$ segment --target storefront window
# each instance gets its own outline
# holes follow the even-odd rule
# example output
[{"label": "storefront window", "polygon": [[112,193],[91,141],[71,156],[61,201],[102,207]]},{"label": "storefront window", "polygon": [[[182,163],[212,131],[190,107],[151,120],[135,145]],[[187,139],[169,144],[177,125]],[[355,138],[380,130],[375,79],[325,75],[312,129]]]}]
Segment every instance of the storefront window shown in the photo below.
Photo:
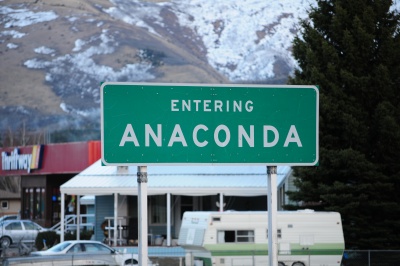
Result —
[{"label": "storefront window", "polygon": [[52,189],[51,202],[51,209],[50,213],[51,215],[50,220],[51,218],[51,224],[53,225],[59,222],[60,221],[61,207],[61,197],[59,188],[54,188]]},{"label": "storefront window", "polygon": [[36,188],[36,198],[35,207],[36,213],[35,219],[43,219],[44,215],[44,211],[45,193],[45,188]]},{"label": "storefront window", "polygon": [[25,188],[25,192],[23,198],[24,196],[23,203],[24,201],[23,210],[24,210],[22,216],[25,219],[31,219],[30,210],[30,203],[29,205],[30,199],[30,190],[29,188]]},{"label": "storefront window", "polygon": [[24,210],[22,215],[24,219],[28,219],[38,221],[42,220],[44,218],[45,200],[45,188],[25,188],[23,196],[23,210]]}]

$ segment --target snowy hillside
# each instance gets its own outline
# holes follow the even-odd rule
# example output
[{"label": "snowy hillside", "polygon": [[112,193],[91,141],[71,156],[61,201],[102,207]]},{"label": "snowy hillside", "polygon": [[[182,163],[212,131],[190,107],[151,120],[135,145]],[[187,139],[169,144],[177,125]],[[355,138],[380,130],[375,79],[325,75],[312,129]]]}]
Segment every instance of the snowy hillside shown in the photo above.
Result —
[{"label": "snowy hillside", "polygon": [[282,83],[297,65],[291,54],[291,43],[298,30],[298,21],[307,17],[307,10],[316,3],[312,0],[243,0],[239,1],[225,0],[172,0],[168,1],[110,0],[39,0],[35,1],[13,0],[0,0],[0,50],[1,62],[0,115],[5,118],[0,123],[0,129],[4,129],[26,117],[31,126],[45,127],[64,118],[66,126],[89,119],[99,124],[99,83],[105,81],[132,81],[215,83]]},{"label": "snowy hillside", "polygon": [[159,34],[156,28],[145,21],[150,21],[154,24],[168,28],[160,15],[163,9],[168,8],[178,17],[178,22],[181,26],[190,28],[195,34],[196,42],[202,42],[205,46],[207,58],[210,65],[229,78],[233,82],[265,80],[274,77],[274,65],[279,59],[284,61],[291,69],[296,65],[290,53],[291,44],[298,25],[298,21],[307,17],[306,9],[315,3],[311,0],[287,0],[271,1],[249,0],[236,1],[228,0],[212,1],[196,0],[192,1],[180,0],[173,0],[169,2],[163,2],[156,4],[144,4],[138,1],[112,0],[115,6],[104,11],[116,18],[147,29],[154,34]]}]

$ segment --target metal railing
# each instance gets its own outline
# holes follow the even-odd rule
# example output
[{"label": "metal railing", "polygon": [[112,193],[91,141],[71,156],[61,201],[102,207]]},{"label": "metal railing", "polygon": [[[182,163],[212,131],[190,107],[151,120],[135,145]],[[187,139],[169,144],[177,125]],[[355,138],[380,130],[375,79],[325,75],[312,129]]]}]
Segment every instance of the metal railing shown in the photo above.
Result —
[{"label": "metal railing", "polygon": [[[64,230],[67,232],[68,231],[76,231],[78,225],[77,220],[77,215],[66,215],[65,218],[65,226]],[[94,214],[81,214],[79,217],[79,225],[80,229],[89,227],[92,228],[94,227],[94,223],[88,221],[93,220],[94,220]],[[55,231],[60,231],[61,229],[61,224],[60,222],[51,227],[50,230]]]}]

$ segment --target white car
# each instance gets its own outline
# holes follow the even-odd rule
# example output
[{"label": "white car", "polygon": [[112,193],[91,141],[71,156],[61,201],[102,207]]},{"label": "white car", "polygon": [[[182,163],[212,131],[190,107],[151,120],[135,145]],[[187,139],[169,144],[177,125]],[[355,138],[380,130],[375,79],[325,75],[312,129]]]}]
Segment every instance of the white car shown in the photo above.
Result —
[{"label": "white car", "polygon": [[20,219],[18,215],[3,215],[5,216],[1,216],[0,219],[0,223],[7,220],[15,220]]},{"label": "white car", "polygon": [[[40,256],[63,255],[68,255],[87,254],[85,258],[95,258],[99,255],[108,255],[112,256],[115,260],[117,265],[123,266],[124,265],[138,265],[138,254],[132,254],[122,253],[98,241],[84,240],[72,240],[68,241],[62,242],[44,251],[31,252],[30,256]],[[148,258],[148,266],[154,266],[157,264],[153,264]]]}]

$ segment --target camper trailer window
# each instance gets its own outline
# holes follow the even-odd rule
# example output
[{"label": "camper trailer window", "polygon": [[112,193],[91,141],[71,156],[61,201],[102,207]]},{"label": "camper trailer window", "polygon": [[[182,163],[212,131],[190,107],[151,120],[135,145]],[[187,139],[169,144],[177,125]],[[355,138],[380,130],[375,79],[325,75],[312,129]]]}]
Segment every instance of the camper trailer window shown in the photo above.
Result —
[{"label": "camper trailer window", "polygon": [[[277,238],[282,238],[282,230],[281,229],[277,229]],[[268,228],[266,231],[266,237],[268,240]]]},{"label": "camper trailer window", "polygon": [[255,239],[254,238],[254,230],[226,230],[224,231],[218,231],[217,234],[218,243],[226,243],[245,242],[250,242],[254,243]]},{"label": "camper trailer window", "polygon": [[254,231],[252,230],[244,231],[246,230],[239,230],[241,231],[237,231],[237,242],[254,242]]}]

